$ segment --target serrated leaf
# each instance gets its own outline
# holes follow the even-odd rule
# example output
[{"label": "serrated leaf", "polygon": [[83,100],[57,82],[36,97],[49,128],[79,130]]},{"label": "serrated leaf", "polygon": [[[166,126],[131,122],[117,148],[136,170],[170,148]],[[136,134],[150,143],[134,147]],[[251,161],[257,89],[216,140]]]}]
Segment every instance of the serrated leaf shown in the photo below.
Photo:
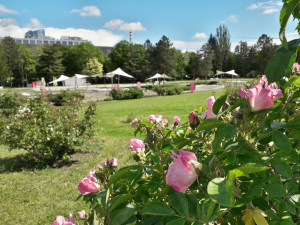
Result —
[{"label": "serrated leaf", "polygon": [[293,176],[293,172],[291,168],[287,163],[280,159],[274,158],[276,159],[271,160],[271,163],[280,174],[288,178],[294,177]]},{"label": "serrated leaf", "polygon": [[199,125],[197,128],[197,131],[204,130],[211,128],[216,128],[222,125],[223,124],[222,121],[215,119],[206,119],[200,124]]},{"label": "serrated leaf", "polygon": [[138,167],[140,166],[127,166],[129,167],[125,167],[121,169],[111,177],[107,185],[108,187],[112,185],[112,184],[116,182],[128,173],[132,168]]},{"label": "serrated leaf", "polygon": [[292,150],[291,144],[290,143],[288,137],[281,132],[279,131],[274,131],[272,134],[272,139],[276,147],[288,153],[289,152]]},{"label": "serrated leaf", "polygon": [[154,201],[147,204],[142,211],[142,214],[148,215],[152,215],[167,216],[175,215],[175,213],[171,208],[164,204],[160,202]]},{"label": "serrated leaf", "polygon": [[283,197],[287,194],[286,193],[284,186],[281,184],[276,183],[274,184],[266,184],[263,188],[271,195],[275,197]]},{"label": "serrated leaf", "polygon": [[230,171],[229,173],[234,173],[235,177],[239,177],[244,175],[263,171],[270,169],[271,168],[267,167],[258,166],[255,164],[251,165],[253,164],[247,164],[247,165],[240,167]]},{"label": "serrated leaf", "polygon": [[213,113],[217,115],[222,106],[225,104],[227,97],[227,95],[224,95],[220,97],[214,102],[213,107]]},{"label": "serrated leaf", "polygon": [[212,180],[211,180],[208,185],[207,187],[207,191],[210,198],[214,201],[223,206],[231,206],[233,203],[233,189],[229,188],[228,189],[228,185],[226,185],[226,180],[223,178],[216,178]]},{"label": "serrated leaf", "polygon": [[115,197],[111,200],[110,205],[108,212],[110,213],[111,212],[115,209],[121,204],[127,201],[132,199],[133,197],[133,195],[124,194],[120,194],[122,195],[119,195]]},{"label": "serrated leaf", "polygon": [[300,131],[300,119],[296,119],[288,122],[284,125],[282,127],[286,129],[292,130],[296,130]]},{"label": "serrated leaf", "polygon": [[171,221],[166,224],[168,225],[184,225],[185,224],[187,220],[184,218],[178,218],[180,219],[176,219]]},{"label": "serrated leaf", "polygon": [[111,222],[112,224],[117,225],[123,224],[125,222],[136,212],[136,209],[130,204],[128,204],[125,208],[119,209],[115,211],[114,211],[110,214]]},{"label": "serrated leaf", "polygon": [[184,194],[177,191],[172,188],[171,190],[170,188],[170,193],[168,197],[168,199],[172,207],[180,214],[186,216],[188,216],[189,211],[188,208],[188,202]]}]

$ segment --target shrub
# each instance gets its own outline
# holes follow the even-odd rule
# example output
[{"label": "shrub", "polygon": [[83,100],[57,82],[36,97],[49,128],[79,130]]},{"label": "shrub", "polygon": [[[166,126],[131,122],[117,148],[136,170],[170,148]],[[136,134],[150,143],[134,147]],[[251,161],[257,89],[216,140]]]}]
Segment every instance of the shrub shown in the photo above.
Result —
[{"label": "shrub", "polygon": [[120,90],[112,89],[110,92],[110,97],[111,95],[114,100],[137,99],[142,98],[144,94],[142,89],[134,88],[130,88],[129,90],[119,89]]},{"label": "shrub", "polygon": [[77,91],[64,90],[56,94],[50,94],[49,97],[49,101],[54,103],[54,105],[59,106],[65,105],[68,104],[72,104],[77,101],[80,101],[84,99],[84,95]]},{"label": "shrub", "polygon": [[156,87],[155,86],[154,90],[159,96],[172,95],[177,95],[182,93],[183,89],[184,86],[167,87],[162,87],[164,86],[158,87],[160,86]]},{"label": "shrub", "polygon": [[4,116],[14,115],[19,109],[21,105],[27,101],[27,99],[19,96],[15,93],[13,94],[4,94],[0,96],[0,114],[2,114]]},{"label": "shrub", "polygon": [[[63,160],[68,159],[68,155],[75,150],[75,148],[82,145],[84,141],[88,139],[92,133],[92,128],[93,124],[92,117],[95,113],[96,108],[94,104],[90,105],[83,110],[79,104],[69,106],[57,107],[46,104],[38,99],[30,100],[28,106],[15,115],[13,119],[7,120],[5,126],[2,130],[0,143],[8,146],[10,150],[15,149],[25,149],[30,155],[30,156],[40,164],[44,164],[51,165],[58,160]],[[78,114],[82,112],[82,116]]]}]

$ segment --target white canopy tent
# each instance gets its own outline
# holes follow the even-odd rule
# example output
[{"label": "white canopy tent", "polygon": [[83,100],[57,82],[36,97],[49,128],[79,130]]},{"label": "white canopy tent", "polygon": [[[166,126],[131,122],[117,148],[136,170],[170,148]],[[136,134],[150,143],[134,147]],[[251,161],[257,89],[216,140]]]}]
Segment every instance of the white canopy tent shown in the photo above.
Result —
[{"label": "white canopy tent", "polygon": [[213,76],[221,76],[222,78],[222,75],[227,75],[232,76],[233,79],[234,75],[236,77],[238,77],[238,74],[235,73],[235,70],[232,70],[225,72],[217,70],[215,75]]},{"label": "white canopy tent", "polygon": [[74,76],[70,77],[70,79],[65,82],[66,84],[66,86],[74,86],[75,88],[75,90],[78,86],[82,86],[87,85],[86,78],[88,77],[87,75],[75,74]]},{"label": "white canopy tent", "polygon": [[49,84],[57,82],[60,82],[70,79],[70,77],[63,75],[62,74],[59,78],[50,82],[47,83]]},{"label": "white canopy tent", "polygon": [[112,79],[113,82],[113,78],[116,74],[118,77],[118,84],[120,80],[120,76],[126,77],[128,78],[135,79],[134,77],[130,75],[125,72],[120,68],[119,68],[115,70],[106,74],[104,77],[108,77]]},{"label": "white canopy tent", "polygon": [[155,74],[155,75],[151,77],[146,79],[146,81],[149,80],[158,80],[158,77],[159,79],[162,75],[158,73]]}]

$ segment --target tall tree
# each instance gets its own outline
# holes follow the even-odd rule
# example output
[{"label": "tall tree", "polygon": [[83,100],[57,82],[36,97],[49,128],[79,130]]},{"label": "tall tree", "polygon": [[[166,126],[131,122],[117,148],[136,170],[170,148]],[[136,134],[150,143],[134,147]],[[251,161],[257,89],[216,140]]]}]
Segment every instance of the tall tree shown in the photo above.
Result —
[{"label": "tall tree", "polygon": [[110,63],[106,65],[106,68],[110,71],[105,71],[108,72],[117,69],[118,67],[123,68],[125,63],[129,47],[129,42],[125,40],[123,40],[116,44],[112,50],[109,55],[109,59],[108,63]]},{"label": "tall tree", "polygon": [[235,48],[235,53],[234,51],[236,61],[235,62],[235,67],[236,73],[243,77],[247,77],[246,76],[248,69],[247,59],[248,51],[248,47],[247,42],[240,41],[239,46],[238,44]]},{"label": "tall tree", "polygon": [[200,54],[200,76],[205,77],[206,80],[208,75],[209,77],[212,71],[213,65],[212,66],[213,56],[214,56],[213,51],[210,45],[208,44],[204,44],[202,47]]},{"label": "tall tree", "polygon": [[52,80],[54,76],[56,77],[61,75],[64,73],[65,69],[63,66],[62,62],[63,58],[63,54],[60,50],[60,46],[56,44],[52,45],[46,45],[44,46],[42,55],[40,56],[37,69],[39,77],[43,77],[48,81]]},{"label": "tall tree", "polygon": [[216,30],[217,50],[215,51],[217,51],[215,55],[216,59],[216,64],[218,69],[221,70],[225,71],[229,69],[228,66],[228,62],[230,54],[230,49],[231,45],[230,40],[230,35],[228,30],[226,26],[224,25],[220,25]]},{"label": "tall tree", "polygon": [[172,44],[166,36],[163,36],[156,44],[151,53],[151,58],[150,60],[153,73],[157,73],[166,74],[172,76],[175,70],[176,61],[174,52],[172,49]]},{"label": "tall tree", "polygon": [[175,56],[176,60],[175,74],[175,78],[178,79],[183,79],[183,78],[186,73],[186,67],[188,63],[188,60],[186,59],[186,55],[179,50],[173,49],[174,51]]},{"label": "tall tree", "polygon": [[7,59],[5,55],[4,56],[4,52],[0,47],[0,85],[3,86],[5,85],[5,81],[7,80],[8,70]]}]

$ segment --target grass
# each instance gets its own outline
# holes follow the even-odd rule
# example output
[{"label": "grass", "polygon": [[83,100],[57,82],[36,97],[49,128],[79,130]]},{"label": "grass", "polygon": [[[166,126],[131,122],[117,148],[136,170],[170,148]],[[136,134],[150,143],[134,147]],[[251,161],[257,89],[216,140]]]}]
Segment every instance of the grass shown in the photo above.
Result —
[{"label": "grass", "polygon": [[162,116],[172,122],[174,115],[180,116],[182,122],[188,121],[188,115],[192,110],[206,105],[206,98],[212,95],[219,97],[225,90],[216,90],[182,95],[158,97],[146,98],[135,100],[113,101],[97,103],[98,108],[96,118],[98,121],[96,125],[97,130],[94,137],[83,147],[81,151],[71,157],[71,163],[60,168],[50,168],[42,170],[33,170],[26,167],[22,161],[24,156],[24,151],[8,151],[4,146],[0,146],[0,224],[10,225],[21,224],[42,224],[40,225],[49,224],[54,221],[57,215],[62,215],[67,216],[70,211],[78,221],[77,211],[88,208],[81,200],[75,201],[79,193],[77,189],[78,184],[88,173],[91,170],[108,158],[117,157],[120,162],[121,167],[131,162],[131,153],[127,151],[129,139],[133,137],[133,131],[130,126],[130,122],[134,117],[141,118],[148,118],[149,115],[158,113],[164,115]]}]

